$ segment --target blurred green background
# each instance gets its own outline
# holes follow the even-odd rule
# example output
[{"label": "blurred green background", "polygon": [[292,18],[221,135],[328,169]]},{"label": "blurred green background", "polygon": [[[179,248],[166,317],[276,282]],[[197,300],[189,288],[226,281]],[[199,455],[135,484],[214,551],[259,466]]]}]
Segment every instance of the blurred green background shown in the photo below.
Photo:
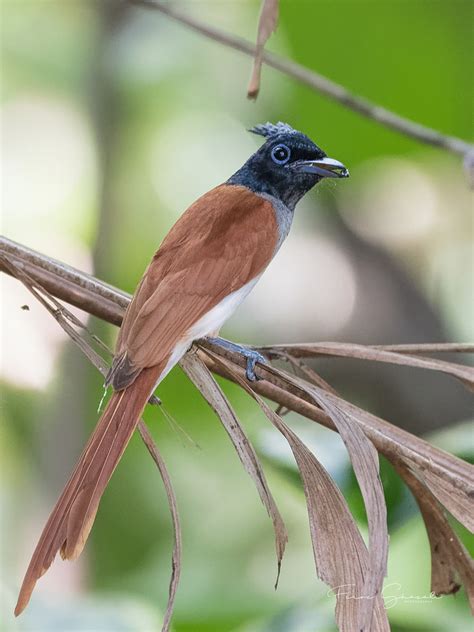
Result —
[{"label": "blurred green background", "polygon": [[[86,270],[130,292],[171,224],[195,198],[230,176],[260,143],[244,130],[258,122],[283,120],[302,130],[352,170],[350,181],[324,183],[300,204],[291,237],[255,291],[223,330],[227,337],[251,343],[332,340],[376,343],[466,340],[473,337],[471,197],[459,159],[387,130],[266,67],[257,104],[244,98],[251,59],[190,32],[160,14],[120,2],[73,0],[3,0],[1,7],[2,55],[2,231],[9,237]],[[172,539],[168,509],[159,476],[139,439],[133,439],[105,494],[85,555],[75,564],[57,562],[38,585],[27,612],[17,621],[12,614],[19,585],[40,529],[93,425],[101,392],[101,378],[19,283],[2,276],[2,369],[3,395],[0,454],[2,630],[150,631],[159,629],[167,595]],[[146,417],[168,465],[177,492],[184,536],[183,566],[173,626],[177,632],[332,632],[334,600],[315,575],[303,493],[288,448],[239,388],[223,384],[262,459],[290,536],[277,593],[273,589],[276,568],[271,524],[221,425],[179,369],[173,371],[158,391],[175,423],[169,423],[158,408]],[[404,116],[465,139],[472,137],[473,4],[468,0],[282,0],[279,30],[267,47],[301,63]],[[473,459],[472,407],[463,388],[446,377],[403,368],[383,367],[334,359],[315,362],[315,367],[350,399],[465,458]],[[453,597],[429,599],[429,545],[414,502],[385,462],[381,465],[389,509],[390,555],[386,594],[397,598],[388,612],[394,631],[467,631],[470,622],[464,590]],[[291,414],[287,421],[300,433],[341,486],[364,532],[366,526],[360,495],[339,437]],[[201,19],[253,40],[256,35],[258,1],[197,1],[179,4]],[[89,325],[112,345],[116,330],[92,319]],[[465,544],[473,546],[465,532],[459,530]]]}]

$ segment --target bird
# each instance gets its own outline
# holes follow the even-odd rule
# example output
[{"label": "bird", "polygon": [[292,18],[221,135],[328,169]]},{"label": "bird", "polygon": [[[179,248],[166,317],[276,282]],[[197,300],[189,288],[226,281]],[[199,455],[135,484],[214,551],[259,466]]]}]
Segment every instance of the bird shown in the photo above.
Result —
[{"label": "bird", "polygon": [[341,162],[331,158],[306,135],[284,122],[258,124],[249,131],[264,138],[264,143],[229,179],[198,198],[175,223],[158,248],[138,285],[126,312],[118,335],[114,358],[104,385],[113,387],[113,392],[42,532],[24,577],[15,611],[17,617],[27,606],[37,581],[48,569],[59,551],[63,559],[74,560],[81,554],[97,513],[101,497],[138,423],[147,402],[159,384],[195,341],[205,337],[226,348],[242,354],[246,360],[246,378],[256,380],[255,366],[267,360],[255,350],[217,337],[221,327],[252,290],[288,235],[298,201],[323,178],[346,178],[350,173]]}]

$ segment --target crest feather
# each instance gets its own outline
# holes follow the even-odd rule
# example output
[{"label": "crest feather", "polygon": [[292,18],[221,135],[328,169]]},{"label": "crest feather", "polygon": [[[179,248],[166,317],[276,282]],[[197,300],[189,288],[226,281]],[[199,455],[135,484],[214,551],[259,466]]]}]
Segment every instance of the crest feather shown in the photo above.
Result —
[{"label": "crest feather", "polygon": [[268,122],[263,124],[259,124],[248,130],[252,133],[262,136],[266,138],[270,138],[282,134],[295,134],[299,132],[287,124],[282,122],[279,122],[275,124]]}]

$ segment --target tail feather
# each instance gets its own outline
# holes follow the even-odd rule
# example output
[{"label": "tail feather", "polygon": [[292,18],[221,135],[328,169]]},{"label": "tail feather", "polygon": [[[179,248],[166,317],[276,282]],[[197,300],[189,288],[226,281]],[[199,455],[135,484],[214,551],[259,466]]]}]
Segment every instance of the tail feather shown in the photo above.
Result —
[{"label": "tail feather", "polygon": [[95,519],[101,497],[132,435],[163,368],[160,364],[143,370],[133,383],[125,389],[114,393],[106,407],[75,468],[44,528],[29,565],[22,585],[15,610],[16,617],[23,611],[29,601],[37,580],[45,573],[59,550],[63,559],[76,559],[82,551]]}]

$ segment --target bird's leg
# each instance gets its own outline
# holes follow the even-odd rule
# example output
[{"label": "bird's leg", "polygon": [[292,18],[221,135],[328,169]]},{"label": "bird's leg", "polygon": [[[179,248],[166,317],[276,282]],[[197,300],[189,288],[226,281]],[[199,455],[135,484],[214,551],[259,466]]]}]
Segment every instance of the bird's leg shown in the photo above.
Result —
[{"label": "bird's leg", "polygon": [[266,359],[263,355],[256,351],[247,347],[237,344],[222,338],[208,337],[206,339],[210,342],[230,351],[236,352],[246,358],[246,376],[249,381],[255,381],[259,379],[255,373],[255,367],[257,363],[266,363]]}]

